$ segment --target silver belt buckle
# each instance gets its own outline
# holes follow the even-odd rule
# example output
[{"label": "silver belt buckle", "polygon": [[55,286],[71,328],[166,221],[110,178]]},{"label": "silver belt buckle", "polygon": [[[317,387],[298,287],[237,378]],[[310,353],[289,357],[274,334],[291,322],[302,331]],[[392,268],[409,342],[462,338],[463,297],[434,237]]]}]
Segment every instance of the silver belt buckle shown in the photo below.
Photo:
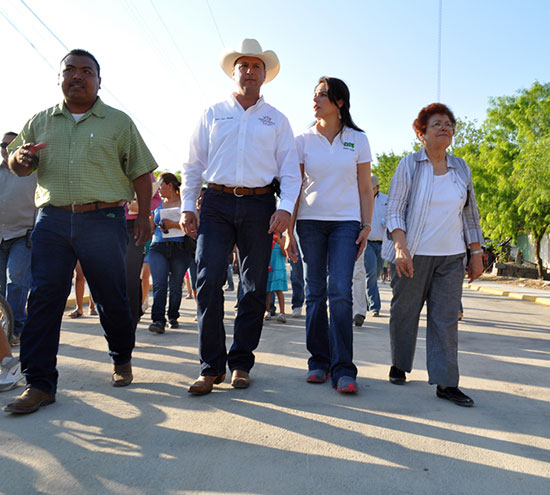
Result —
[{"label": "silver belt buckle", "polygon": [[238,194],[236,190],[241,186],[235,186],[233,192],[233,193],[235,196],[241,198],[239,197],[244,197],[244,194],[240,195]]},{"label": "silver belt buckle", "polygon": [[74,207],[75,209],[75,205],[74,201],[71,205],[72,214],[73,213],[75,213]]}]

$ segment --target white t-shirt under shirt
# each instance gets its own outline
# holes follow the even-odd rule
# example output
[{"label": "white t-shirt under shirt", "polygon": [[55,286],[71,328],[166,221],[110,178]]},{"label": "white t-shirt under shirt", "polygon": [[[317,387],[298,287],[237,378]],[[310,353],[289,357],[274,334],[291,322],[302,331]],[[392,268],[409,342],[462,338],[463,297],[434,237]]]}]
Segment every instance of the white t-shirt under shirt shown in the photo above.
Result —
[{"label": "white t-shirt under shirt", "polygon": [[428,207],[427,216],[418,247],[415,254],[420,255],[441,256],[465,253],[466,249],[463,231],[463,224],[461,215],[465,204],[466,192],[459,189],[459,185],[453,179],[453,174],[448,172],[443,175],[433,177],[433,190],[431,200]]},{"label": "white t-shirt under shirt", "polygon": [[335,137],[332,143],[318,131],[316,125],[314,125],[296,138],[296,142],[300,163],[304,163],[304,182],[297,215],[297,220],[357,221],[361,222],[361,217],[357,173],[357,164],[371,161],[371,153],[368,138],[364,133],[345,127],[341,133]]}]

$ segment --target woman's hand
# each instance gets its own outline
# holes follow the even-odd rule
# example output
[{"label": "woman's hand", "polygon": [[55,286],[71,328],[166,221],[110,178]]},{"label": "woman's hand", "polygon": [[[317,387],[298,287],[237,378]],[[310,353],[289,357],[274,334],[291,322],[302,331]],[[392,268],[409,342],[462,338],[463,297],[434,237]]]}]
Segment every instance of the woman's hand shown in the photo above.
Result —
[{"label": "woman's hand", "polygon": [[406,246],[400,247],[402,246],[395,245],[395,252],[396,256],[395,260],[395,264],[397,275],[400,277],[404,275],[409,278],[413,278],[413,272],[414,272],[412,259],[409,252],[408,248]]},{"label": "woman's hand", "polygon": [[166,229],[181,229],[180,223],[176,222],[172,220],[167,219],[163,219],[164,227],[165,225]]},{"label": "woman's hand", "polygon": [[396,229],[390,233],[394,242],[395,254],[395,265],[397,274],[400,278],[403,275],[412,279],[414,270],[411,256],[407,246],[405,230],[400,229]]},{"label": "woman's hand", "polygon": [[356,257],[356,261],[358,260],[364,251],[365,247],[366,247],[367,239],[369,235],[371,230],[371,226],[367,225],[365,227],[361,229],[359,234],[355,242],[359,247],[358,246],[358,251]]},{"label": "woman's hand", "polygon": [[483,260],[482,253],[478,253],[471,256],[468,264],[466,270],[469,279],[469,283],[470,283],[479,278],[483,272]]},{"label": "woman's hand", "polygon": [[298,250],[296,240],[293,234],[288,231],[285,237],[285,241],[284,250],[292,262],[296,263],[298,260]]}]

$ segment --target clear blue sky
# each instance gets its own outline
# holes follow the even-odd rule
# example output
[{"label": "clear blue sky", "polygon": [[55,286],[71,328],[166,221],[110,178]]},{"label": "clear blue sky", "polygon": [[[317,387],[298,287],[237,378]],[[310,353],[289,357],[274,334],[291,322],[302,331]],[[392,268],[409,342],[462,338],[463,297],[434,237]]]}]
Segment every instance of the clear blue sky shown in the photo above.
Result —
[{"label": "clear blue sky", "polygon": [[[281,60],[281,72],[274,81],[264,86],[264,97],[288,116],[296,134],[312,121],[312,92],[319,75],[341,77],[351,89],[352,117],[367,132],[373,153],[410,150],[414,135],[410,125],[421,107],[436,100],[439,0],[334,1],[316,0],[52,0],[24,0],[65,46],[84,48],[94,53],[100,63],[103,82],[100,94],[106,102],[131,114],[162,169],[177,170],[186,159],[189,137],[204,106],[225,98],[235,88],[218,63],[223,48],[234,48],[243,37],[257,38],[265,49],[273,49]],[[539,81],[550,82],[550,1],[470,0],[455,1],[443,0],[441,87],[441,101],[451,106],[457,117],[483,120],[490,97],[512,94]],[[1,92],[0,132],[11,130],[18,132],[33,114],[60,101],[62,96],[57,83],[58,64],[66,50],[29,11],[21,0],[0,0],[0,38],[3,49]]]}]

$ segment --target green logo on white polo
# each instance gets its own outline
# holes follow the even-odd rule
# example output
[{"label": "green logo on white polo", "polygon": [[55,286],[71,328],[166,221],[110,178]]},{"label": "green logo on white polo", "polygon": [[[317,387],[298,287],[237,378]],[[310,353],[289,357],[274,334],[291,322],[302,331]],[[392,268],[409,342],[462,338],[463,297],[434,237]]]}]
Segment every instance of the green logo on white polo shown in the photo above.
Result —
[{"label": "green logo on white polo", "polygon": [[354,150],[354,143],[349,142],[345,142],[343,143],[344,147],[345,148],[350,150]]}]

